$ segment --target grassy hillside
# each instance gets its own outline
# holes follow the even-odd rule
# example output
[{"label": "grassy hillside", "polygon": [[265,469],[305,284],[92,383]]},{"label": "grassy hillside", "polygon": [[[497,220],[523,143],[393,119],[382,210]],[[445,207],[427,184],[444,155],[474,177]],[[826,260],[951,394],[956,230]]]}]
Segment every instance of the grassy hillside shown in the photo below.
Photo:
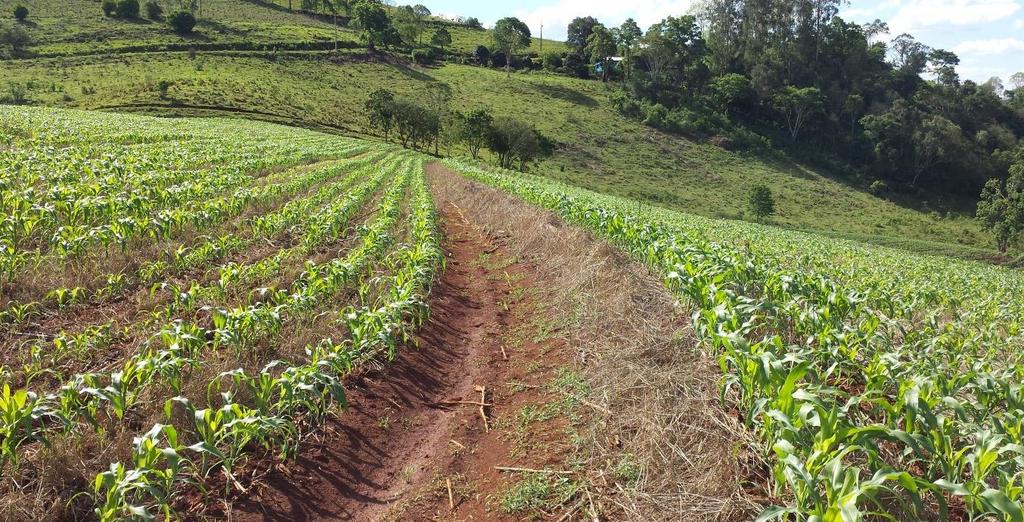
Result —
[{"label": "grassy hillside", "polygon": [[[44,57],[0,62],[0,75],[23,91],[26,103],[93,109],[120,110],[176,115],[236,115],[358,134],[366,130],[361,106],[370,90],[384,85],[400,94],[430,102],[446,101],[456,111],[482,107],[527,120],[557,142],[557,152],[535,169],[537,173],[584,187],[674,209],[716,217],[743,218],[749,187],[762,182],[772,187],[779,211],[775,224],[923,251],[978,258],[992,257],[991,238],[965,213],[932,213],[926,201],[909,208],[877,197],[828,174],[784,161],[752,157],[650,129],[616,114],[609,101],[612,86],[542,73],[518,73],[509,78],[501,71],[453,64],[432,68],[413,67],[398,59],[365,56],[359,49],[338,51],[239,50],[151,52]],[[337,34],[355,43],[357,34],[273,5],[227,0],[204,2],[203,42],[329,42]],[[176,38],[158,24],[104,19],[96,3],[75,0],[66,4],[41,0],[30,9],[38,45],[30,51],[112,46],[141,41],[173,42]],[[489,40],[488,32],[459,28],[455,35],[458,48],[467,49]],[[82,24],[57,14],[61,5],[85,20]],[[90,31],[107,36],[105,43],[88,42],[83,35]],[[12,0],[0,0],[0,11],[9,12]]]},{"label": "grassy hillside", "polygon": [[[193,35],[181,36],[174,34],[164,23],[143,18],[128,20],[104,17],[99,1],[86,0],[60,1],[56,0],[0,0],[0,17],[10,18],[15,5],[27,5],[30,10],[29,22],[22,24],[32,39],[31,54],[37,56],[61,56],[89,54],[122,50],[158,50],[162,47],[192,47],[200,50],[242,47],[271,48],[333,48],[336,41],[343,47],[361,47],[358,32],[344,26],[346,17],[341,17],[337,27],[328,16],[288,9],[287,0],[279,0],[275,3],[258,0],[207,0],[202,3],[202,15]],[[444,26],[452,34],[453,42],[449,51],[469,56],[479,44],[491,46],[490,31],[478,30],[440,20],[433,20],[425,32],[424,41],[428,41],[436,28]],[[564,50],[564,43],[545,39],[544,50]],[[535,38],[528,52],[537,53],[541,48],[540,39]],[[163,1],[166,14],[176,3]]]}]

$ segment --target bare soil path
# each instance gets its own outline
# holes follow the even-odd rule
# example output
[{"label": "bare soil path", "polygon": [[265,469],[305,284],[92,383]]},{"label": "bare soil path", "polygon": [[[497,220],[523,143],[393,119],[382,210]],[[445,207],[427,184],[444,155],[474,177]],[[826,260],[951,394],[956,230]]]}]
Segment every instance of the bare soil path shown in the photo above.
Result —
[{"label": "bare soil path", "polygon": [[[418,345],[402,348],[395,360],[346,382],[351,406],[338,420],[331,422],[321,443],[308,443],[295,462],[287,462],[223,515],[229,520],[485,520],[517,519],[497,510],[509,480],[495,466],[558,466],[562,460],[565,419],[551,418],[530,436],[529,451],[523,451],[527,434],[520,429],[518,438],[512,434],[517,412],[552,400],[551,392],[545,386],[565,361],[565,349],[555,338],[527,334],[521,326],[535,311],[531,288],[533,281],[529,267],[508,257],[501,243],[470,223],[453,203],[441,205],[448,257],[448,268],[431,293],[431,319],[418,334]],[[480,408],[482,389],[486,407]]]}]

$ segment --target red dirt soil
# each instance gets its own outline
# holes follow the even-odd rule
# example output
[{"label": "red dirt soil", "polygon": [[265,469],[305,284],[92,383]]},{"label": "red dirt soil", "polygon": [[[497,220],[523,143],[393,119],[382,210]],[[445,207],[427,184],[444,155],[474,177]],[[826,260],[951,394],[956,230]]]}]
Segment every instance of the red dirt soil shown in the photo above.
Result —
[{"label": "red dirt soil", "polygon": [[[521,345],[502,347],[502,343],[538,310],[530,299],[534,279],[528,266],[508,259],[499,240],[488,236],[465,220],[458,208],[450,204],[442,208],[448,267],[433,290],[430,302],[432,317],[418,334],[418,345],[403,348],[394,361],[349,380],[346,384],[351,409],[327,425],[322,443],[309,443],[296,458],[271,473],[223,515],[230,520],[515,520],[522,518],[499,511],[500,500],[516,476],[496,471],[495,466],[556,469],[564,464],[566,420],[560,416],[532,427],[529,434],[528,454],[517,450],[508,430],[515,423],[516,413],[525,406],[558,400],[544,387],[567,362],[566,346],[557,339],[534,341],[528,334]],[[452,403],[457,401],[480,402],[479,386],[486,387],[487,432],[478,405]],[[449,480],[455,509],[449,504]]]}]

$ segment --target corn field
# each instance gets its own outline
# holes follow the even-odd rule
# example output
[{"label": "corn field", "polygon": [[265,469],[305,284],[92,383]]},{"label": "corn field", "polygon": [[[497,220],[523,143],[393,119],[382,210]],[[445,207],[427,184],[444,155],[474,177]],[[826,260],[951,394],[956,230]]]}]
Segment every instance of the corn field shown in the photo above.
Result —
[{"label": "corn field", "polygon": [[692,312],[692,328],[705,349],[717,356],[722,372],[721,399],[757,437],[759,453],[770,466],[771,505],[762,512],[758,520],[843,521],[868,520],[1023,520],[1024,484],[1024,277],[1018,272],[977,263],[916,255],[750,224],[711,220],[653,208],[516,173],[486,171],[449,159],[450,168],[545,208],[613,242],[662,276],[666,284]]},{"label": "corn field", "polygon": [[343,377],[373,361],[390,358],[427,317],[426,295],[443,262],[437,216],[425,182],[421,156],[382,145],[269,125],[227,120],[174,120],[69,111],[0,107],[0,335],[4,346],[0,400],[0,479],[4,494],[40,487],[45,456],[61,448],[127,436],[132,446],[117,460],[94,456],[95,473],[87,487],[49,492],[79,510],[85,505],[100,521],[173,517],[183,495],[229,494],[245,487],[237,474],[253,457],[289,458],[329,415],[347,406]]}]

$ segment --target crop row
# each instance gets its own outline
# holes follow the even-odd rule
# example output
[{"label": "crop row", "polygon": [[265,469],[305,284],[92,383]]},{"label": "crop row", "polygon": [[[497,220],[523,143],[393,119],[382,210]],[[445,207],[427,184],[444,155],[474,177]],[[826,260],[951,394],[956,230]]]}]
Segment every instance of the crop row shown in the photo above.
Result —
[{"label": "crop row", "polygon": [[[666,285],[694,307],[693,327],[700,340],[717,354],[724,375],[722,397],[738,409],[744,423],[760,437],[765,458],[773,463],[774,494],[791,502],[766,509],[760,519],[858,520],[871,516],[898,519],[944,519],[989,516],[1010,521],[1024,520],[1020,504],[1024,498],[1024,368],[1014,347],[1021,347],[1020,295],[1006,297],[1002,286],[1021,287],[1016,276],[946,260],[924,259],[925,264],[953,263],[942,271],[967,270],[955,280],[969,282],[969,288],[935,282],[919,284],[898,266],[846,271],[843,266],[866,267],[881,258],[912,266],[920,259],[895,253],[849,248],[843,261],[819,241],[759,227],[736,232],[737,224],[702,222],[656,209],[638,210],[636,205],[535,178],[488,172],[452,161],[451,165],[470,177],[512,193],[606,237],[663,275]],[[769,247],[750,248],[751,237],[756,245],[800,242],[798,255]],[[747,238],[743,246],[722,241],[723,237]]]},{"label": "crop row", "polygon": [[[409,243],[402,244],[381,262],[388,275],[376,280],[377,298],[338,310],[333,321],[343,324],[349,335],[339,342],[328,337],[306,347],[307,360],[293,363],[274,361],[252,375],[241,369],[221,373],[209,386],[217,395],[207,398],[208,407],[199,407],[195,401],[178,395],[166,402],[167,423],[158,424],[135,440],[132,463],[115,463],[97,476],[94,486],[100,520],[116,520],[128,516],[150,517],[160,511],[169,517],[174,493],[184,487],[200,488],[213,471],[223,473],[225,489],[240,487],[233,473],[255,447],[284,458],[295,453],[305,428],[314,427],[335,409],[347,406],[342,379],[366,359],[394,355],[396,347],[427,317],[425,298],[436,272],[443,262],[434,210],[418,162],[406,165],[402,179],[391,188],[383,201],[377,221],[365,231],[361,245],[345,256],[307,270],[304,278],[311,293],[305,301],[325,299],[342,286],[363,285],[371,264],[396,238],[389,232],[400,220],[400,204],[410,183],[410,210],[406,218]],[[176,425],[169,423],[174,418],[186,419]],[[174,417],[179,409],[185,415]]]},{"label": "crop row", "polygon": [[[289,227],[302,242],[298,247],[281,249],[276,253],[260,260],[248,263],[231,263],[209,270],[216,274],[212,282],[205,285],[194,279],[187,284],[155,281],[156,267],[144,265],[140,270],[152,286],[151,295],[167,294],[166,305],[149,311],[147,319],[140,320],[126,327],[139,335],[179,315],[193,313],[201,308],[200,302],[207,302],[212,306],[234,289],[251,290],[253,285],[274,275],[285,260],[301,254],[330,238],[323,231],[330,230],[334,236],[345,227],[388,172],[386,165],[394,164],[395,158],[376,164],[365,165],[339,181],[327,184],[311,197],[293,201],[278,210],[249,220],[254,234],[245,240],[231,236],[213,239],[218,249],[204,248],[182,256],[174,266],[204,266],[195,263],[208,263],[214,254],[221,256],[240,251],[256,242],[265,240]],[[21,371],[29,383],[33,376],[44,371],[50,371],[54,364],[68,357],[81,356],[99,351],[110,345],[119,332],[115,331],[112,323],[84,327],[75,332],[59,332],[52,341],[34,341],[27,349],[31,362]],[[352,182],[363,176],[369,176],[370,181],[351,189]],[[325,175],[336,176],[337,168],[324,170]],[[162,261],[164,269],[171,267]]]}]

